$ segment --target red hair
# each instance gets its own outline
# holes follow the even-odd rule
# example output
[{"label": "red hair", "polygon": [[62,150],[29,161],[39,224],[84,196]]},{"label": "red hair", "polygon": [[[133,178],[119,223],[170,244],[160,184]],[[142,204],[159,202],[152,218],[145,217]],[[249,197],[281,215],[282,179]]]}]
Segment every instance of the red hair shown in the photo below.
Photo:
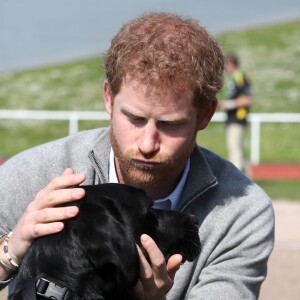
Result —
[{"label": "red hair", "polygon": [[119,92],[122,82],[127,78],[134,79],[145,85],[160,89],[170,85],[189,89],[193,94],[194,103],[199,105],[204,104],[215,99],[216,94],[221,88],[223,83],[224,57],[220,48],[216,40],[195,20],[168,13],[148,13],[125,24],[111,41],[111,45],[106,54],[104,66],[112,94],[115,95]]}]

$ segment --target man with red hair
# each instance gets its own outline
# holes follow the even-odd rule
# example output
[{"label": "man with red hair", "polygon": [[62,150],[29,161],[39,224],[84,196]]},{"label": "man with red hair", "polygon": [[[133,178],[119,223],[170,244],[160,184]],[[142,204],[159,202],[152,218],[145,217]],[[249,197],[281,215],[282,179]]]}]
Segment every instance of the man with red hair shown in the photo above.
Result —
[{"label": "man with red hair", "polygon": [[[149,13],[126,23],[113,39],[105,57],[105,69],[107,77],[104,83],[104,98],[106,110],[111,116],[110,128],[85,131],[23,152],[6,162],[0,169],[0,234],[13,233],[3,237],[8,247],[3,251],[4,240],[0,246],[0,279],[3,287],[10,281],[32,242],[35,238],[61,231],[64,225],[62,221],[78,214],[78,208],[73,206],[56,207],[57,205],[80,199],[85,195],[79,184],[97,184],[112,182],[127,184],[144,190],[153,199],[154,208],[184,211],[195,215],[199,224],[199,234],[202,245],[201,255],[194,261],[181,265],[181,256],[174,254],[166,264],[162,254],[152,239],[146,235],[141,235],[141,243],[150,256],[151,265],[140,252],[141,267],[140,278],[133,290],[138,299],[257,299],[261,284],[266,276],[268,258],[273,248],[274,236],[274,217],[271,201],[262,190],[228,162],[212,152],[196,144],[197,133],[207,127],[217,107],[216,93],[222,88],[224,58],[218,43],[197,21],[167,13]],[[11,259],[7,260],[7,251]]]}]

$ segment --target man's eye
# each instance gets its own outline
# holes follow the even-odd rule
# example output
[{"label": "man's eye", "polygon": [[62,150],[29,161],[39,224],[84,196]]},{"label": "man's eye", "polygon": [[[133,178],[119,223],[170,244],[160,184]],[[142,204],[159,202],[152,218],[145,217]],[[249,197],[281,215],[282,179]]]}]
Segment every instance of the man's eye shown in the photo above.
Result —
[{"label": "man's eye", "polygon": [[162,126],[171,127],[177,127],[183,124],[182,122],[176,121],[162,121],[160,122]]},{"label": "man's eye", "polygon": [[160,124],[160,126],[164,127],[162,128],[174,129],[178,128],[181,124],[180,122],[175,122],[161,121]]},{"label": "man's eye", "polygon": [[133,123],[141,123],[145,121],[145,119],[143,117],[131,116],[130,115],[129,120]]}]

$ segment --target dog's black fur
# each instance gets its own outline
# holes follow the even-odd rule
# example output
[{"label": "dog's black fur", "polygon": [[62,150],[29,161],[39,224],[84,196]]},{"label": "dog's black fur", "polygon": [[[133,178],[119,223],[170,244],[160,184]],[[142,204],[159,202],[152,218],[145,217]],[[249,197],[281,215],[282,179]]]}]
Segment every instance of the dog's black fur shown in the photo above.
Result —
[{"label": "dog's black fur", "polygon": [[171,255],[178,253],[182,255],[184,260],[190,261],[196,258],[200,251],[200,244],[196,222],[192,216],[175,211],[156,210],[151,208],[152,202],[143,191],[122,184],[103,184],[94,186],[83,186],[86,192],[85,199],[74,203],[80,207],[80,212],[76,218],[65,221],[65,229],[59,233],[39,238],[33,243],[24,259],[19,271],[16,293],[11,299],[21,299],[23,285],[27,278],[31,278],[35,281],[42,277],[54,282],[60,286],[68,288],[74,295],[73,299],[111,299],[134,299],[129,290],[135,285],[139,277],[139,257],[137,252],[136,243],[142,248],[140,242],[141,234],[146,233],[154,239],[167,260]]}]

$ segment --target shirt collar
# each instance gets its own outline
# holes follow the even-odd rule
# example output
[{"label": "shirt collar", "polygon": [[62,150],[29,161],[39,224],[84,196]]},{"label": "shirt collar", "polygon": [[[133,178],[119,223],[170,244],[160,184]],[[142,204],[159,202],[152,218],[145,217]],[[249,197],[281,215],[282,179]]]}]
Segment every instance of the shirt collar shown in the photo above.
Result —
[{"label": "shirt collar", "polygon": [[109,183],[119,183],[118,178],[116,172],[114,157],[114,153],[112,147],[110,151],[109,169]]},{"label": "shirt collar", "polygon": [[[175,210],[179,202],[183,189],[185,185],[190,168],[190,158],[189,158],[186,163],[185,167],[180,180],[174,190],[166,197],[154,201],[153,208]],[[114,153],[112,147],[110,152],[109,169],[109,182],[112,183],[119,183],[116,171],[114,159]]]},{"label": "shirt collar", "polygon": [[153,207],[156,208],[160,208],[159,206],[165,202],[169,201],[171,205],[170,209],[173,210],[175,210],[178,204],[181,197],[182,192],[186,182],[187,177],[189,172],[190,166],[190,158],[189,158],[186,163],[185,168],[180,179],[180,180],[174,190],[166,197],[155,201]]}]

